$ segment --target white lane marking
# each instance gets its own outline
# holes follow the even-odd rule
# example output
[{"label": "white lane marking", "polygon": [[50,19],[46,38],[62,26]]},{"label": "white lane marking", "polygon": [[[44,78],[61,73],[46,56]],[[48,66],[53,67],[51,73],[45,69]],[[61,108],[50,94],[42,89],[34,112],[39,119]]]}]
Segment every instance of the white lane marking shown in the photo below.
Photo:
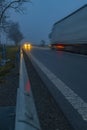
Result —
[{"label": "white lane marking", "polygon": [[75,56],[79,56],[82,57],[87,58],[87,55],[83,55],[85,54],[81,55],[83,54],[74,53],[63,51],[64,52],[67,54]]},{"label": "white lane marking", "polygon": [[83,120],[87,121],[87,103],[81,98],[71,89],[64,83],[58,78],[57,77],[56,75],[55,75],[47,68],[39,61],[32,55],[30,53],[30,55],[33,60],[39,67],[44,73],[48,78],[50,81],[51,79],[51,81],[57,88],[65,97],[73,107],[73,108],[77,110],[80,115],[82,116]]}]

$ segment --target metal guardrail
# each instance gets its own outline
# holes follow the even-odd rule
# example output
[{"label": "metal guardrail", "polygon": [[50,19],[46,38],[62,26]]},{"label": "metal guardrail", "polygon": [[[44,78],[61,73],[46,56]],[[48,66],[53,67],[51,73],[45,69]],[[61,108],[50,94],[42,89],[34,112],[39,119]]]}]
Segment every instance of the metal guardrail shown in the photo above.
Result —
[{"label": "metal guardrail", "polygon": [[17,93],[17,100],[16,115],[15,130],[41,130],[37,114],[34,102],[33,95],[32,93],[30,84],[26,69],[23,57],[23,53],[21,52],[20,68],[20,82],[19,87]]}]

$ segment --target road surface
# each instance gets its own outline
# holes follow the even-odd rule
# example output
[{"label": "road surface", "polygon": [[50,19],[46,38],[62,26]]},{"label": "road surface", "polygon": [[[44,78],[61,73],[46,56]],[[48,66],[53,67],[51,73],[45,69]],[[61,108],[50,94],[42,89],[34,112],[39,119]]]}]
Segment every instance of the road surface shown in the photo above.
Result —
[{"label": "road surface", "polygon": [[30,53],[27,50],[27,53],[41,77],[45,83],[46,84],[47,84],[49,90],[67,117],[68,119],[74,127],[75,130],[86,130],[87,128],[87,56],[86,56],[64,52],[53,51],[49,49],[37,48],[33,48]]}]

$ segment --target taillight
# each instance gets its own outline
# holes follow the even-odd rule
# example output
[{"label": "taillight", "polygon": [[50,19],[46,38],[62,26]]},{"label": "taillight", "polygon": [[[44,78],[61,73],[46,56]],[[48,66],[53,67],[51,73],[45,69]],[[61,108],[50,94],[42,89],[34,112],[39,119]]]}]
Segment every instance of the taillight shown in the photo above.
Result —
[{"label": "taillight", "polygon": [[57,45],[56,47],[59,49],[64,49],[64,46],[62,45]]}]

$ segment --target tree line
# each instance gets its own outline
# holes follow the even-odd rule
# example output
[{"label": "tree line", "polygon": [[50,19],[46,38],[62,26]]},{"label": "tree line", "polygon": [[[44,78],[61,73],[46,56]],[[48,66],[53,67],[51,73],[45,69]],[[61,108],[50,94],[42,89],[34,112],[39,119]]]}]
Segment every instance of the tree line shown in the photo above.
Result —
[{"label": "tree line", "polygon": [[8,20],[10,17],[8,13],[8,10],[12,9],[16,12],[20,12],[18,13],[22,12],[23,14],[24,8],[24,4],[28,2],[32,2],[29,0],[0,0],[0,34],[3,32],[1,31],[5,32],[5,33],[9,39],[12,39],[10,40],[14,41],[15,45],[18,45],[24,37],[21,31],[20,32],[20,28],[19,23],[15,23],[12,21]]}]

